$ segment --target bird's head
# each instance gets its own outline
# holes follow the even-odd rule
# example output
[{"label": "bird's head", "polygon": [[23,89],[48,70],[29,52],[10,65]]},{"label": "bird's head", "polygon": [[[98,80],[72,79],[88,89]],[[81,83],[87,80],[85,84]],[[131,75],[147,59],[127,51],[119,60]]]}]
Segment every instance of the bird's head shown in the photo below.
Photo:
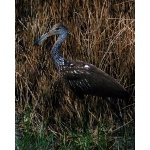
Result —
[{"label": "bird's head", "polygon": [[59,23],[57,24],[56,24],[50,29],[49,34],[52,35],[60,35],[69,31],[67,29],[63,24]]},{"label": "bird's head", "polygon": [[34,45],[38,45],[40,43],[48,37],[54,35],[62,35],[68,32],[67,28],[62,24],[60,23],[56,24],[49,30],[50,31],[46,33],[39,38],[34,44]]}]

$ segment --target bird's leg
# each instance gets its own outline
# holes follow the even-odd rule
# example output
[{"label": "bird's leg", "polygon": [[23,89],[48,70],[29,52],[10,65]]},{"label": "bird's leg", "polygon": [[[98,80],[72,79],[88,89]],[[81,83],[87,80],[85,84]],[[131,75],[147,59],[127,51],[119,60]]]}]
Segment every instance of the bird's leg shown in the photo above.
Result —
[{"label": "bird's leg", "polygon": [[123,119],[122,114],[113,102],[108,98],[106,98],[107,102],[109,103],[111,108],[117,116],[122,126],[124,124],[123,121],[124,123]]},{"label": "bird's leg", "polygon": [[80,98],[84,108],[83,109],[83,116],[82,114],[83,118],[83,133],[86,134],[88,130],[89,126],[88,128],[89,122],[89,116],[88,107],[88,103],[87,99],[84,98],[84,96],[80,96]]},{"label": "bird's leg", "polygon": [[124,119],[122,118],[124,118],[122,114],[124,113],[122,112],[121,111],[120,113],[119,108],[116,107],[116,106],[111,99],[108,98],[106,99],[110,105],[111,108],[117,116],[120,122],[121,127],[118,128],[120,128],[122,132],[118,132],[117,133],[117,137],[121,135],[119,134],[122,133],[124,136],[126,133],[126,129],[124,125]]},{"label": "bird's leg", "polygon": [[83,113],[84,121],[83,119],[84,123],[83,126],[84,124],[83,130],[84,128],[84,133],[87,133],[89,122],[89,116],[88,107],[88,103],[84,98],[83,102],[84,100],[83,104],[84,102],[84,115]]},{"label": "bird's leg", "polygon": [[75,97],[79,100],[80,100],[81,105],[82,104],[83,108],[82,119],[83,117],[82,121],[83,133],[85,133],[86,135],[87,132],[89,120],[88,104],[87,98],[85,101],[84,95],[79,93],[75,94],[76,95],[73,94],[75,99]]}]

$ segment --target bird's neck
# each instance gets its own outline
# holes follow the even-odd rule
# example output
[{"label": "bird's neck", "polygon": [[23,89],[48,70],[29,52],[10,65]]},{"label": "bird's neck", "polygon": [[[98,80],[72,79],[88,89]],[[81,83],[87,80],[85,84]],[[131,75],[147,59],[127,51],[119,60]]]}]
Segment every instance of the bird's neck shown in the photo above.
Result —
[{"label": "bird's neck", "polygon": [[64,60],[66,60],[64,58],[60,56],[60,48],[62,44],[66,38],[67,37],[67,33],[64,33],[60,35],[59,36],[57,40],[53,46],[52,49],[51,53],[52,51],[52,57],[54,61],[56,68],[59,69],[59,66],[64,64]]}]

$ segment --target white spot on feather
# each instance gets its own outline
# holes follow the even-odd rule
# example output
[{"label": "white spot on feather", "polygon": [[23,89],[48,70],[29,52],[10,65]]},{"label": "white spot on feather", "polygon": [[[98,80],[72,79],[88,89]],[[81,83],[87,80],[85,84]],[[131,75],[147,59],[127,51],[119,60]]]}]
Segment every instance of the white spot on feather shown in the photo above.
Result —
[{"label": "white spot on feather", "polygon": [[90,68],[90,66],[88,65],[83,66],[86,68]]},{"label": "white spot on feather", "polygon": [[79,82],[76,83],[78,87],[82,90],[83,90],[81,82],[77,83]]},{"label": "white spot on feather", "polygon": [[74,70],[74,73],[77,74],[77,72],[78,71]]},{"label": "white spot on feather", "polygon": [[91,87],[87,79],[84,79],[88,86]]},{"label": "white spot on feather", "polygon": [[72,83],[69,79],[69,83],[71,87],[72,86],[73,87]]},{"label": "white spot on feather", "polygon": [[83,84],[85,88],[88,89],[88,87],[86,83],[85,84],[84,80],[81,80],[82,86]]}]

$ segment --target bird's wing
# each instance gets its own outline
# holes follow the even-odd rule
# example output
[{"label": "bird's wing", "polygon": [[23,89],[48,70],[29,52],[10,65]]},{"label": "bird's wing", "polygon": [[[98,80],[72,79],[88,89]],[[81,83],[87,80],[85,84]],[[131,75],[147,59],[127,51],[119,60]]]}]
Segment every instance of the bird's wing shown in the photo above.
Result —
[{"label": "bird's wing", "polygon": [[95,67],[94,65],[85,63],[83,62],[76,62],[72,63],[72,61],[65,69],[61,71],[62,75],[65,80],[69,85],[72,90],[77,93],[85,94],[94,95],[105,97],[121,97],[126,91],[117,81],[107,74],[101,70]]}]

